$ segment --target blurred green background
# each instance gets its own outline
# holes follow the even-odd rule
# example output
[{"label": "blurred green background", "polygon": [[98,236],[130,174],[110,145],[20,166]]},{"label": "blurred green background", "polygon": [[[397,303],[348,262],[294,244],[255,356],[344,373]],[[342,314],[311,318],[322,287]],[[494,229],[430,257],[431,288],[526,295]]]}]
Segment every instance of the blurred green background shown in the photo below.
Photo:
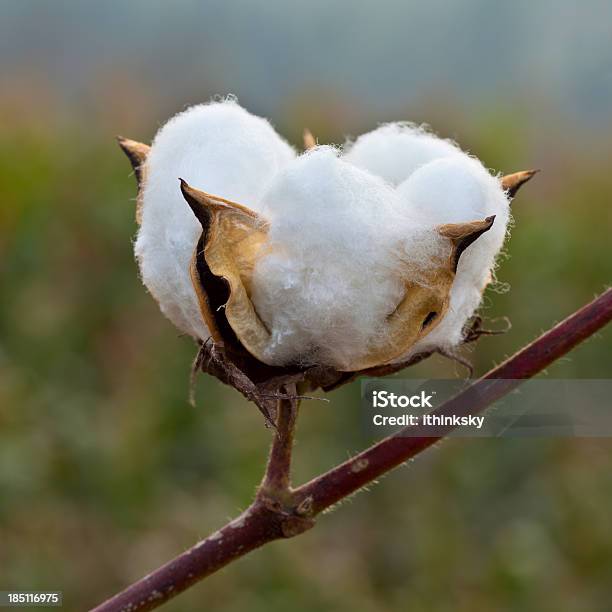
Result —
[{"label": "blurred green background", "polygon": [[[0,589],[62,589],[66,610],[84,610],[170,558],[247,507],[261,474],[270,435],[256,409],[212,379],[198,378],[196,409],[187,404],[189,368],[196,348],[188,338],[180,338],[141,286],[132,254],[135,185],[126,161],[113,140],[116,133],[148,142],[169,114],[218,94],[235,93],[248,109],[269,116],[280,132],[298,146],[302,127],[309,126],[323,142],[338,142],[387,120],[425,121],[503,173],[540,166],[544,170],[519,194],[514,207],[516,224],[498,273],[500,286],[486,295],[484,317],[509,316],[514,327],[504,336],[482,339],[469,355],[480,374],[601,291],[612,278],[612,112],[612,6],[605,2],[515,2],[506,5],[481,1],[303,3],[259,2],[24,2],[1,3],[0,9]],[[292,541],[274,543],[232,565],[167,605],[166,610],[371,611],[609,610],[612,603],[612,441],[604,439],[454,440],[442,444],[319,520],[319,527]],[[331,403],[308,402],[303,405],[295,460],[296,482],[304,481],[370,443],[359,422],[358,383],[330,395]],[[608,329],[547,370],[550,378],[604,378],[612,374],[612,335]],[[433,359],[407,372],[416,378],[464,375],[443,359]]]}]

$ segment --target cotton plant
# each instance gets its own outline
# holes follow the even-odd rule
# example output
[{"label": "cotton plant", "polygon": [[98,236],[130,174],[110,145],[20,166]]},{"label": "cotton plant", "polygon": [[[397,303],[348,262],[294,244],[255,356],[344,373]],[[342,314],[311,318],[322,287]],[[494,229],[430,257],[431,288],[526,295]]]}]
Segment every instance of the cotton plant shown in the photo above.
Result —
[{"label": "cotton plant", "polygon": [[278,134],[267,120],[251,114],[232,99],[192,107],[169,120],[158,132],[151,146],[125,139],[119,141],[133,165],[138,183],[136,257],[143,283],[176,328],[197,340],[200,349],[194,366],[237,388],[273,422],[277,397],[291,397],[297,390],[332,389],[362,374],[382,375],[397,371],[436,352],[455,357],[459,346],[483,333],[475,316],[487,284],[492,283],[496,260],[508,232],[511,199],[534,172],[521,172],[502,177],[490,173],[480,161],[461,150],[455,143],[438,138],[421,127],[405,123],[388,123],[340,147],[318,145],[310,133],[305,132],[305,151],[298,152]]}]

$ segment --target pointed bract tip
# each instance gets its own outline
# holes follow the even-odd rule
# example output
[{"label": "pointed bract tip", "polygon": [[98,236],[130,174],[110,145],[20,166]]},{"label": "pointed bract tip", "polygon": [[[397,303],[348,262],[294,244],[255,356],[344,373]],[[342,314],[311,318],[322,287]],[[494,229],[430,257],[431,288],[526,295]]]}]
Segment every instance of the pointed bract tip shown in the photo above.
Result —
[{"label": "pointed bract tip", "polygon": [[120,147],[128,157],[133,164],[135,160],[138,164],[142,164],[145,160],[150,150],[150,145],[120,136],[116,136],[116,139]]},{"label": "pointed bract tip", "polygon": [[451,268],[456,273],[460,258],[466,249],[493,226],[496,216],[492,215],[480,220],[471,222],[446,224],[439,227],[438,230],[441,235],[450,239],[453,245],[453,249],[451,255]]},{"label": "pointed bract tip", "polygon": [[534,170],[522,171],[503,176],[501,179],[501,185],[503,189],[507,194],[510,199],[514,198],[519,189],[526,183],[536,174],[540,172],[540,169],[532,169]]},{"label": "pointed bract tip", "polygon": [[316,139],[312,133],[307,127],[303,131],[303,145],[305,150],[310,150],[316,147],[317,145]]},{"label": "pointed bract tip", "polygon": [[226,199],[219,196],[213,195],[193,187],[187,183],[184,179],[179,178],[180,188],[184,198],[200,222],[204,225],[208,224],[211,213],[221,211],[238,213],[243,214],[255,219],[261,220],[258,214],[244,205]]},{"label": "pointed bract tip", "polygon": [[141,187],[144,175],[143,170],[143,166],[146,160],[150,150],[150,146],[121,136],[117,136],[116,139],[121,149],[125,153],[129,160],[136,177],[139,189]]},{"label": "pointed bract tip", "polygon": [[179,178],[180,187],[182,195],[196,217],[203,227],[205,227],[209,224],[210,214],[206,205],[206,200],[201,198],[202,193],[190,186],[183,178]]}]

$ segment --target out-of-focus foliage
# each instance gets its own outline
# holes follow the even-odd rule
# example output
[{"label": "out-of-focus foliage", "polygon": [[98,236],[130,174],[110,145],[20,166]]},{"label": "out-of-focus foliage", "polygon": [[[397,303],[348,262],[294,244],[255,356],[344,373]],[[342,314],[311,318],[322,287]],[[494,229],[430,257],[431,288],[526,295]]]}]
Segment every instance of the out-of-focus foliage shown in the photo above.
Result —
[{"label": "out-of-focus foliage", "polygon": [[[138,282],[132,247],[135,186],[126,162],[112,139],[116,131],[144,140],[164,117],[136,121],[125,99],[122,108],[93,112],[90,121],[33,117],[13,111],[0,136],[0,589],[63,589],[66,609],[85,609],[186,548],[247,506],[262,472],[269,435],[257,410],[215,380],[199,378],[196,409],[187,404],[189,368],[195,349],[191,340],[179,337]],[[278,611],[293,610],[377,611],[604,610],[612,600],[612,534],[609,509],[612,504],[612,443],[608,440],[462,440],[448,441],[320,520],[318,528],[292,541],[275,543],[232,565],[167,606],[168,610]],[[427,120],[444,135],[451,134],[492,167],[507,172],[540,166],[543,170],[515,201],[516,226],[499,269],[499,281],[511,287],[506,293],[487,292],[485,317],[509,316],[514,326],[507,335],[482,340],[470,356],[481,373],[599,292],[612,277],[610,209],[612,156],[610,127],[596,141],[550,128],[551,122],[522,124],[520,111],[489,105],[480,112],[450,112],[433,102],[399,109],[395,118]],[[360,423],[357,384],[330,395],[331,403],[308,402],[303,405],[296,455],[296,481],[303,481],[370,443]],[[323,99],[296,104],[277,125],[295,141],[306,122],[323,142],[372,127],[369,117],[352,114],[350,101],[337,96],[329,109]],[[610,331],[588,342],[548,371],[559,378],[610,376],[612,351]],[[408,372],[415,377],[464,374],[439,358]]]}]

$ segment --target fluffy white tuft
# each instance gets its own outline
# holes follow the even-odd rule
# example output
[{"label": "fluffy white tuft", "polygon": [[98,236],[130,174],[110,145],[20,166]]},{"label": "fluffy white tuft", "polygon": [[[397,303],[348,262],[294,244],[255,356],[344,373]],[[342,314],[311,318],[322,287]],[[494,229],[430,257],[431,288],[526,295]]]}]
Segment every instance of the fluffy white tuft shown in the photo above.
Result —
[{"label": "fluffy white tuft", "polygon": [[147,161],[141,225],[135,245],[143,282],[159,303],[162,311],[181,331],[198,338],[206,339],[208,335],[191,281],[189,268],[194,249],[201,232],[201,227],[183,198],[179,188],[179,176],[195,187],[219,196],[243,203],[256,210],[262,194],[278,171],[295,157],[295,152],[275,131],[267,121],[249,113],[232,100],[195,106],[174,117],[161,128],[154,139]]},{"label": "fluffy white tuft", "polygon": [[451,141],[441,139],[430,133],[423,127],[408,123],[387,123],[377,129],[358,137],[354,143],[345,145],[345,160],[376,175],[381,177],[396,187],[421,166],[436,159],[466,155]]},{"label": "fluffy white tuft", "polygon": [[410,354],[440,347],[449,349],[461,342],[464,326],[480,304],[483,290],[492,277],[496,257],[503,244],[509,220],[509,204],[498,179],[490,174],[479,161],[461,150],[451,141],[439,139],[421,127],[403,123],[390,123],[360,137],[349,147],[344,159],[382,177],[397,188],[397,194],[402,204],[426,226],[432,227],[448,223],[468,222],[495,215],[496,219],[492,228],[482,236],[462,255],[451,292],[448,312],[435,329],[412,348]]},{"label": "fluffy white tuft", "polygon": [[450,348],[461,341],[463,328],[480,304],[483,290],[491,280],[496,257],[503,245],[509,220],[509,204],[498,179],[492,176],[479,161],[464,154],[436,160],[422,166],[400,184],[397,190],[399,198],[427,225],[438,225],[473,221],[496,215],[492,228],[475,241],[460,258],[456,276],[450,294],[449,310],[437,327],[412,349],[412,353],[436,347]]},{"label": "fluffy white tuft", "polygon": [[[414,259],[414,263],[426,261],[428,253],[438,244],[433,233],[412,222],[403,212],[395,191],[382,180],[338,158],[336,151],[330,147],[320,147],[305,154],[282,171],[263,198],[262,212],[270,222],[271,253],[260,259],[255,267],[253,300],[257,311],[273,333],[268,358],[273,363],[285,363],[297,360],[330,364],[340,367],[364,353],[374,340],[380,340],[383,334],[385,317],[394,310],[403,295],[404,285],[398,272],[400,260]],[[414,248],[417,240],[428,247],[424,250]],[[429,234],[429,240],[422,239],[424,233]]]}]

